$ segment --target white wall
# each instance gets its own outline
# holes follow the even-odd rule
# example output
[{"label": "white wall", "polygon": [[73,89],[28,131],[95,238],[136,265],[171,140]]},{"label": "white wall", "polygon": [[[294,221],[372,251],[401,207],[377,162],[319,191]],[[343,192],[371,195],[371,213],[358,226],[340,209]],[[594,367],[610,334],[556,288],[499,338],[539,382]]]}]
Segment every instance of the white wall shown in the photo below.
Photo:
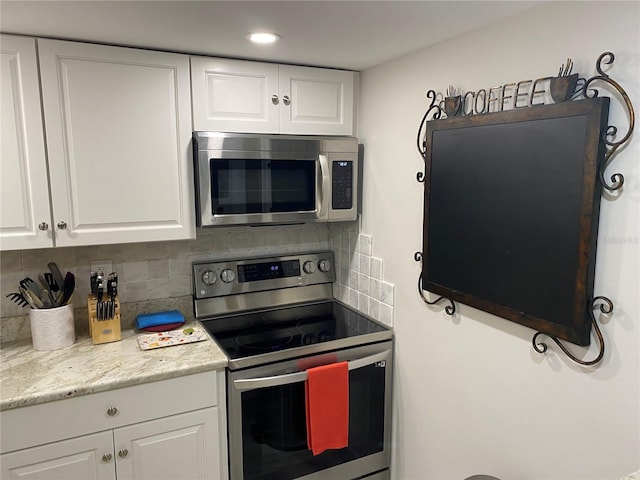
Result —
[{"label": "white wall", "polygon": [[[506,479],[560,480],[615,479],[640,468],[640,226],[640,132],[637,127],[632,143],[614,160],[608,172],[621,172],[627,177],[621,197],[602,201],[595,287],[595,294],[612,298],[616,313],[602,321],[607,348],[605,359],[597,369],[578,368],[552,346],[546,357],[532,351],[533,330],[459,304],[459,314],[454,320],[444,314],[442,307],[430,309],[421,302],[416,290],[419,265],[413,259],[414,252],[421,250],[422,187],[414,178],[423,167],[415,146],[418,124],[427,107],[425,94],[430,88],[442,92],[452,83],[467,91],[555,74],[567,57],[573,57],[574,70],[587,77],[595,75],[595,61],[603,51],[613,51],[617,59],[608,73],[626,89],[640,114],[640,2],[553,2],[474,32],[364,71],[361,77],[360,139],[365,145],[365,202],[361,232],[373,235],[373,255],[385,259],[385,279],[396,285],[394,324],[396,339],[394,455],[393,477],[397,479],[461,479],[480,472]],[[628,123],[624,112],[615,99],[609,122],[624,131]],[[568,345],[589,360],[597,354],[595,340],[589,349]]]}]

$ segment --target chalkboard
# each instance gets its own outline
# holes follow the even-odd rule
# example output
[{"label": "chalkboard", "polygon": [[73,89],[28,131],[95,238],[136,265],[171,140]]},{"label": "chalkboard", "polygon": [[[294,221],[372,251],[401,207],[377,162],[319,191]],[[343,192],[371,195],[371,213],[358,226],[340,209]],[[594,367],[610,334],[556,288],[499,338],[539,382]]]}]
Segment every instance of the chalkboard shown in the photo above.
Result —
[{"label": "chalkboard", "polygon": [[592,296],[599,208],[601,189],[596,172],[605,152],[602,136],[608,115],[608,98],[596,98],[472,116],[429,121],[426,127],[426,178],[424,204],[422,288],[580,345],[589,345],[590,319],[587,308]]}]

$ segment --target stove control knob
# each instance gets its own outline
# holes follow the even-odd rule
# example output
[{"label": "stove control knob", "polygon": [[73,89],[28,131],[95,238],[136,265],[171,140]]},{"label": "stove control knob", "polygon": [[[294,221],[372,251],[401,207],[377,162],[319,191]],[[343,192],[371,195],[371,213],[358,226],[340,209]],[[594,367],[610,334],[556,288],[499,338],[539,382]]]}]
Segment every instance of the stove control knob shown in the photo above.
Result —
[{"label": "stove control knob", "polygon": [[217,280],[215,272],[214,272],[210,270],[207,270],[203,272],[201,277],[202,281],[205,285],[211,285],[215,284],[216,280]]},{"label": "stove control knob", "polygon": [[316,271],[316,267],[315,262],[311,261],[306,261],[303,265],[303,269],[305,273],[310,274],[314,273]]},{"label": "stove control knob", "polygon": [[235,278],[235,274],[233,270],[229,269],[225,269],[221,272],[220,277],[221,275],[221,280],[225,283],[229,283],[233,282]]},{"label": "stove control knob", "polygon": [[331,264],[330,260],[324,259],[320,261],[318,265],[320,271],[326,273],[330,271],[331,269]]}]

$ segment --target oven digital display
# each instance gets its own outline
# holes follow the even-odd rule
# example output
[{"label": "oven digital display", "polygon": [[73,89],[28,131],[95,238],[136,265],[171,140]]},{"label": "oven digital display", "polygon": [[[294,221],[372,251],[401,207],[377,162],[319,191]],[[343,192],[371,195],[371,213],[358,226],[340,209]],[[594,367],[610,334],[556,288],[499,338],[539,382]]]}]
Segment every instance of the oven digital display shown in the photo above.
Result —
[{"label": "oven digital display", "polygon": [[286,261],[277,261],[261,263],[238,265],[238,282],[241,283],[279,278],[300,276],[300,264],[298,259]]}]

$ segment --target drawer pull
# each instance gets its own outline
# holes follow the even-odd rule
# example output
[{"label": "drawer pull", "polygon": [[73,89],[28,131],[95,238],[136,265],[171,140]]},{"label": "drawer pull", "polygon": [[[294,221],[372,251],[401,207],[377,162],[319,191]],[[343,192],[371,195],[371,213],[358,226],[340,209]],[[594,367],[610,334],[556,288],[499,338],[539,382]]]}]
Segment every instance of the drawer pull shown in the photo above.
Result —
[{"label": "drawer pull", "polygon": [[122,449],[120,449],[118,453],[118,457],[122,459],[126,458],[128,454],[128,450],[124,448]]},{"label": "drawer pull", "polygon": [[112,406],[107,409],[107,415],[108,415],[112,417],[116,416],[118,412],[118,410],[117,408]]},{"label": "drawer pull", "polygon": [[106,463],[112,462],[111,461],[113,457],[111,453],[106,453],[102,455],[102,460],[105,464]]}]

